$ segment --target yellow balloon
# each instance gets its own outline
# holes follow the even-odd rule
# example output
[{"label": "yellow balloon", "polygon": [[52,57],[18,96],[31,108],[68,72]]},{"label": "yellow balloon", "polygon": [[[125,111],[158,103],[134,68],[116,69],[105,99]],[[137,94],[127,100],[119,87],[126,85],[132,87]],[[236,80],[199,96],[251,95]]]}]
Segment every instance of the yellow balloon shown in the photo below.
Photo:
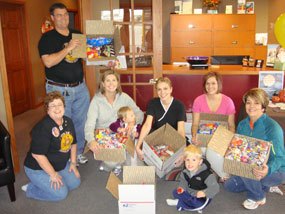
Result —
[{"label": "yellow balloon", "polygon": [[277,40],[282,47],[285,48],[285,13],[284,13],[280,15],[277,19],[275,23],[274,30],[275,35]]}]

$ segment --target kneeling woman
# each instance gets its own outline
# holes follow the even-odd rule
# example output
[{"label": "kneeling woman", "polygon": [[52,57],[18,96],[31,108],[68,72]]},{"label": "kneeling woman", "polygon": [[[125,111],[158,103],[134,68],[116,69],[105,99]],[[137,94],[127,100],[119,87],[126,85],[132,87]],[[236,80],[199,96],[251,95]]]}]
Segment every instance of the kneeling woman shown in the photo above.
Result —
[{"label": "kneeling woman", "polygon": [[76,166],[76,151],[77,149],[75,132],[72,120],[64,115],[64,98],[58,91],[48,93],[44,101],[44,106],[47,112],[47,114],[41,121],[36,124],[32,130],[32,140],[31,145],[24,162],[24,167],[26,174],[30,181],[30,183],[21,187],[26,193],[26,197],[46,201],[59,201],[65,199],[69,191],[77,188],[80,184],[80,175]]}]

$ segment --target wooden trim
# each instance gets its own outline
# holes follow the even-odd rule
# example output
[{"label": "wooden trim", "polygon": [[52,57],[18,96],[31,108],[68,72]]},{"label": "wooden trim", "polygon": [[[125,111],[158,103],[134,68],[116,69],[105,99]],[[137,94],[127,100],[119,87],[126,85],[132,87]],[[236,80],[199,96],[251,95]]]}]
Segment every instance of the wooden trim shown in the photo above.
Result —
[{"label": "wooden trim", "polygon": [[14,126],[12,112],[10,100],[9,89],[6,70],[6,64],[5,59],[4,48],[2,32],[1,18],[0,20],[0,65],[0,69],[2,81],[3,93],[5,105],[7,121],[9,133],[10,133],[11,137],[12,156],[14,165],[14,169],[15,173],[20,171],[19,159],[17,151],[16,144]]}]

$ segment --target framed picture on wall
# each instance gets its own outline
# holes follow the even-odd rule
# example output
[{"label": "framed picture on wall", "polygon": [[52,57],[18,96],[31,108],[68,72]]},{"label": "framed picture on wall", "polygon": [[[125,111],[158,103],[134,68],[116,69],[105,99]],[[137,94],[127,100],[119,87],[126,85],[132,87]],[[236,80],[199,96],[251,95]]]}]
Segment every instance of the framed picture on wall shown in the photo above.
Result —
[{"label": "framed picture on wall", "polygon": [[277,92],[278,92],[283,89],[284,82],[284,72],[282,71],[261,71],[260,70],[259,75],[258,87],[266,91],[270,98],[271,99],[274,93]]}]

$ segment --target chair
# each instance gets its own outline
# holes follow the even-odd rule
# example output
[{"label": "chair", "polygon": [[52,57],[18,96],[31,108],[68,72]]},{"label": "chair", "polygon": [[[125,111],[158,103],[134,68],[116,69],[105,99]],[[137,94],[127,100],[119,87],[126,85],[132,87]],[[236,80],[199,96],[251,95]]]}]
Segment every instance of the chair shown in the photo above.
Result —
[{"label": "chair", "polygon": [[0,120],[0,187],[5,186],[7,186],[11,202],[16,200],[14,187],[15,177],[12,160],[11,156],[10,139],[10,135],[9,133],[4,126]]}]

